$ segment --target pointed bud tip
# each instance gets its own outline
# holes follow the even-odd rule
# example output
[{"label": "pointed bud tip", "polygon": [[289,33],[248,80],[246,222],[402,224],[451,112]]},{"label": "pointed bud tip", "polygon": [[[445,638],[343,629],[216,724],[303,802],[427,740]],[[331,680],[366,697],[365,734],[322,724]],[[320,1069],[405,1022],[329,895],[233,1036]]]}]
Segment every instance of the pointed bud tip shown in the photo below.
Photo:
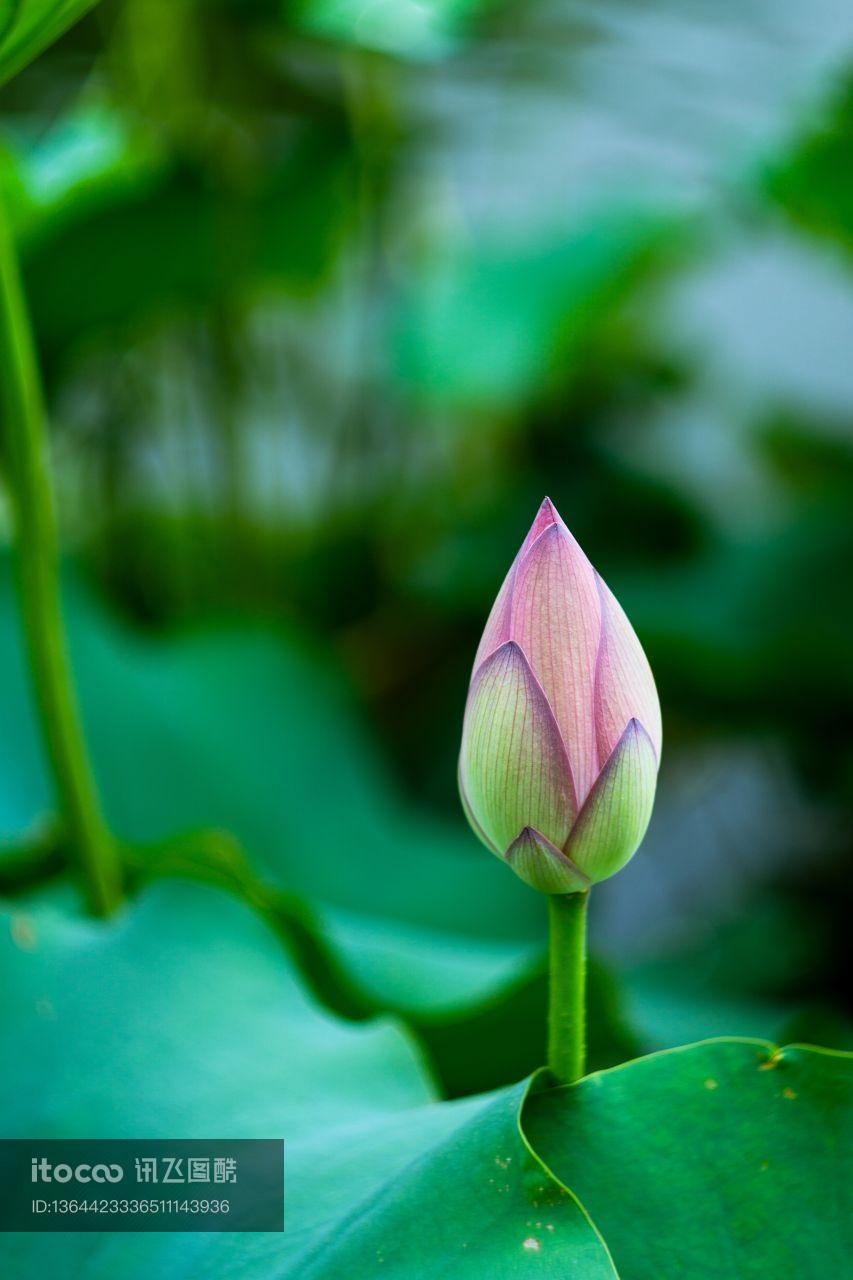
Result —
[{"label": "pointed bud tip", "polygon": [[545,497],[539,507],[526,535],[518,557],[522,559],[525,554],[544,532],[555,527],[565,527],[554,505],[549,497]]},{"label": "pointed bud tip", "polygon": [[551,499],[546,496],[543,500],[522,547],[522,558],[529,554],[535,545],[550,544],[563,541],[571,548],[573,554],[582,558],[583,562],[595,573],[585,553],[572,532],[560,515]]},{"label": "pointed bud tip", "polygon": [[543,499],[538,510],[533,523],[541,530],[552,524],[565,527],[562,519],[555,505],[550,497],[546,495]]}]

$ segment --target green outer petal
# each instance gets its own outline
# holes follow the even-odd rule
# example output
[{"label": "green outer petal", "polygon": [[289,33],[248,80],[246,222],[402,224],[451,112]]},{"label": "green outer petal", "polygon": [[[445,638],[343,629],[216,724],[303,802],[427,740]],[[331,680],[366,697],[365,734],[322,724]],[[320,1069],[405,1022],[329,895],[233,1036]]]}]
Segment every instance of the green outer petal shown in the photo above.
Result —
[{"label": "green outer petal", "polygon": [[476,673],[468,696],[460,762],[461,785],[475,820],[498,849],[504,852],[525,826],[533,826],[559,847],[565,843],[574,817],[573,791],[567,756],[552,711],[519,646],[510,641],[499,648]]},{"label": "green outer petal", "polygon": [[590,881],[563,852],[533,828],[527,826],[509,848],[506,855],[506,861],[519,877],[532,888],[548,894],[562,894],[586,891],[589,887]]},{"label": "green outer petal", "polygon": [[565,848],[566,855],[595,883],[607,878],[623,867],[635,853],[645,833],[651,814],[656,787],[657,759],[652,741],[642,725],[632,718],[601,772],[579,814]]},{"label": "green outer petal", "polygon": [[503,858],[503,854],[484,831],[474,815],[465,792],[460,759],[460,763],[458,771],[458,790],[463,811],[468,822],[475,834],[488,849],[499,857]]}]

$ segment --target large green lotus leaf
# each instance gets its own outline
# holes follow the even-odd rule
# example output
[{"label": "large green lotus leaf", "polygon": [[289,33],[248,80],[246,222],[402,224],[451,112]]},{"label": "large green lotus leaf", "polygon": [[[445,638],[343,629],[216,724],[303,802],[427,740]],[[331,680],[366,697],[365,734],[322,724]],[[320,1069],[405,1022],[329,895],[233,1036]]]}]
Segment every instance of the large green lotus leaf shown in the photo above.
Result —
[{"label": "large green lotus leaf", "polygon": [[[4,908],[0,1034],[6,1041],[2,1059],[5,1134],[127,1133],[140,1118],[157,1133],[201,1133],[220,1107],[237,1131],[260,1137],[274,1119],[259,1109],[259,1097],[268,1104],[280,1094],[294,1110],[287,1133],[304,1136],[298,1109],[308,1098],[324,1099],[354,1123],[375,1114],[377,1071],[382,1076],[382,1111],[409,1108],[429,1100],[433,1092],[413,1045],[392,1025],[343,1024],[317,1008],[304,993],[275,934],[242,902],[212,887],[171,880],[151,887],[110,925],[85,920],[45,901]],[[128,1110],[133,1097],[146,1099],[135,1118]],[[317,1101],[315,1123],[324,1119],[321,1101]],[[335,1063],[346,1060],[345,1074]]]},{"label": "large green lotus leaf", "polygon": [[[328,947],[340,956],[370,1005],[428,1014],[488,999],[520,977],[539,956],[544,935],[544,904],[475,843],[463,825],[435,821],[401,802],[329,657],[294,633],[249,626],[225,626],[153,641],[121,628],[70,578],[65,591],[73,654],[96,770],[110,819],[120,836],[131,842],[153,842],[197,826],[219,826],[237,835],[259,875],[315,904]],[[52,803],[21,650],[17,614],[8,574],[0,575],[0,711],[14,732],[0,735],[0,836],[20,836]]]},{"label": "large green lotus leaf", "polygon": [[55,40],[94,4],[97,0],[0,0],[0,85],[8,80]]},{"label": "large green lotus leaf", "polygon": [[583,1280],[612,1280],[614,1272],[598,1236],[574,1200],[548,1179],[522,1142],[517,1119],[524,1086],[460,1103],[438,1104],[412,1043],[393,1025],[340,1023],[310,1002],[296,981],[278,941],[248,908],[218,890],[174,881],[158,884],[114,923],[82,922],[44,905],[6,911],[0,918],[0,1058],[4,1070],[0,1101],[0,1133],[25,1136],[282,1136],[285,1140],[285,1234],[22,1234],[6,1237],[6,1271],[21,1280],[49,1273],[132,1280],[153,1275],[172,1280],[239,1274],[242,1279],[325,1274],[333,1249],[346,1248],[349,1275],[372,1277],[381,1262],[383,1275],[406,1277],[517,1277],[540,1274],[544,1254]]},{"label": "large green lotus leaf", "polygon": [[[406,1280],[432,1276],[508,1280],[530,1276],[559,1278],[618,1280],[606,1246],[576,1199],[552,1180],[529,1149],[519,1141],[518,1114],[526,1093],[523,1087],[509,1087],[439,1150],[432,1149],[427,1159],[414,1163],[372,1201],[369,1212],[362,1211],[328,1239],[327,1247],[300,1274],[300,1280],[330,1280],[342,1276],[371,1278],[378,1274]],[[521,1203],[526,1206],[523,1215],[516,1210]]]},{"label": "large green lotus leaf", "polygon": [[524,1116],[526,1137],[559,1180],[572,1187],[607,1242],[621,1280],[651,1280],[680,1276],[706,1280],[766,1280],[767,1275],[819,1279],[844,1274],[853,1250],[853,1056],[801,1046],[777,1050],[770,1043],[752,1040],[719,1040],[658,1054],[589,1077],[576,1086],[532,1096]]}]

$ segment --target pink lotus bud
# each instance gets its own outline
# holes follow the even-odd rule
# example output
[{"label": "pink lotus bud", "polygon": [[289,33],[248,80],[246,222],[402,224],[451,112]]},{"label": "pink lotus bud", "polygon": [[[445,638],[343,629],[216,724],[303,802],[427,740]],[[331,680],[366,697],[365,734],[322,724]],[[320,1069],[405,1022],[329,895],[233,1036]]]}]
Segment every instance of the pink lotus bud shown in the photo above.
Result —
[{"label": "pink lotus bud", "polygon": [[548,893],[574,893],[612,875],[632,857],[646,832],[653,804],[661,747],[661,711],[650,666],[628,619],[549,501],[545,499],[492,608],[477,654],[467,700],[459,769],[460,791],[465,812],[478,837],[532,887]]}]

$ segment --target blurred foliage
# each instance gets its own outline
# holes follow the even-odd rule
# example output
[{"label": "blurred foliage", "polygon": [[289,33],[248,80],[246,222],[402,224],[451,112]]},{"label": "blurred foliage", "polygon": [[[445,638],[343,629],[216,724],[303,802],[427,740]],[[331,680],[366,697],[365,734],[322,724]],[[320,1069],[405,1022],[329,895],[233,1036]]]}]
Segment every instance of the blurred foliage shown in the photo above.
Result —
[{"label": "blurred foliage", "polygon": [[295,6],[294,19],[297,27],[344,45],[416,59],[437,57],[451,52],[474,27],[479,10],[489,8],[488,0],[399,0],[379,0],[368,5],[356,0],[303,0]]},{"label": "blurred foliage", "polygon": [[[223,883],[267,913],[290,944],[302,979],[337,1012],[361,1019],[389,1010],[414,1028],[449,1095],[517,1080],[541,1060],[542,908],[463,829],[455,791],[455,756],[469,666],[488,606],[542,495],[548,491],[635,621],[657,675],[667,722],[663,796],[678,776],[698,777],[702,749],[744,741],[781,752],[787,772],[772,775],[763,806],[707,814],[731,846],[759,825],[771,851],[762,867],[703,871],[709,882],[741,875],[725,910],[708,902],[706,928],[671,945],[653,881],[692,854],[648,843],[631,913],[653,923],[646,951],[633,924],[607,942],[593,975],[591,1049],[596,1067],[715,1031],[849,1043],[849,996],[838,976],[847,931],[853,764],[847,728],[853,708],[849,657],[853,400],[847,346],[794,392],[773,323],[836,324],[826,273],[849,302],[851,102],[841,27],[831,59],[783,38],[751,5],[716,20],[738,54],[768,47],[796,103],[744,82],[707,93],[689,57],[706,32],[692,9],[674,18],[666,6],[492,6],[474,3],[376,4],[113,0],[98,7],[0,93],[0,186],[12,213],[54,424],[55,463],[69,567],[66,597],[77,674],[105,803],[139,882],[168,871]],[[5,565],[0,587],[0,706],[14,733],[0,741],[3,892],[19,893],[58,871],[62,852],[18,640],[15,608]],[[0,76],[36,52],[84,7],[0,3]],[[776,253],[767,296],[727,298],[719,283],[731,258]],[[634,111],[627,65],[689,89],[689,109]],[[726,344],[741,307],[765,373],[747,386],[746,355]],[[792,793],[813,817],[821,848],[804,847],[783,816]],[[788,287],[785,253],[817,282],[804,303]],[[600,128],[587,156],[572,149],[581,121]],[[720,144],[718,111],[753,148]],[[665,68],[648,60],[670,34],[681,38]],[[228,829],[238,843],[194,836],[200,827]],[[821,379],[841,388],[830,406]]]},{"label": "blurred foliage", "polygon": [[[210,189],[209,177],[190,164],[159,166],[144,174],[138,171],[129,190],[110,186],[109,199],[98,211],[89,181],[80,194],[82,208],[75,218],[73,211],[74,192],[62,191],[58,208],[42,207],[32,220],[23,245],[24,276],[34,319],[48,364],[79,345],[89,344],[108,333],[114,340],[129,323],[135,327],[174,311],[209,307],[226,297],[237,297],[261,283],[282,282],[294,290],[307,289],[321,277],[339,233],[346,174],[346,152],[332,138],[310,133],[281,157],[270,157],[247,209]],[[95,254],[104,254],[115,266],[113,271],[93,276],[88,266]]]},{"label": "blurred foliage", "polygon": [[849,251],[853,246],[853,179],[849,163],[853,140],[853,80],[848,78],[830,97],[813,128],[797,139],[789,152],[768,167],[766,182],[768,191],[797,223],[813,233],[835,239]]},{"label": "blurred foliage", "polygon": [[623,298],[638,288],[645,276],[671,262],[685,233],[676,221],[634,206],[599,210],[580,225],[545,230],[514,245],[506,239],[466,246],[452,256],[427,255],[410,293],[403,301],[399,323],[399,374],[415,395],[494,414],[540,398],[555,381],[563,386],[587,352],[590,337],[607,321]]},{"label": "blurred foliage", "polygon": [[7,80],[60,35],[94,4],[96,0],[4,0],[0,10],[0,83]]}]

